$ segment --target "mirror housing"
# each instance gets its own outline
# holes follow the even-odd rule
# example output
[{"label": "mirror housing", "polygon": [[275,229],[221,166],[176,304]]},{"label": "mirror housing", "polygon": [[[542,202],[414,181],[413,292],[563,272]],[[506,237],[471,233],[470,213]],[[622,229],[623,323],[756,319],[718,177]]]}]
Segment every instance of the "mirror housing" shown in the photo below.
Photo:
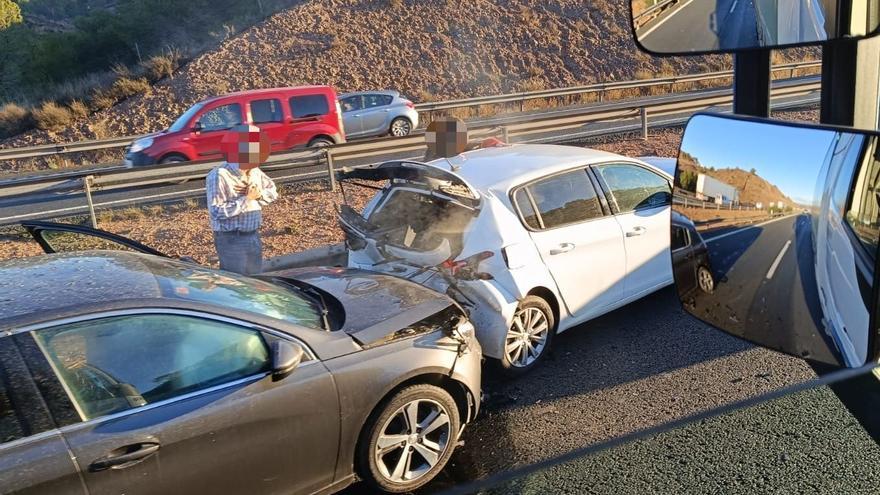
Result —
[{"label": "mirror housing", "polygon": [[858,39],[877,35],[880,28],[880,1],[867,0],[857,8],[848,0],[702,0],[698,1],[680,0],[630,0],[631,25],[635,41],[642,50],[658,55],[687,54],[730,53],[744,50],[782,48],[821,43],[838,39]]},{"label": "mirror housing", "polygon": [[880,255],[880,134],[858,130],[697,113],[688,123],[683,136],[675,174],[673,209],[671,221],[671,255],[676,288],[685,311],[730,334],[777,351],[834,366],[856,367],[878,359],[880,347],[877,312],[880,293]]},{"label": "mirror housing", "polygon": [[198,134],[203,130],[203,126],[201,122],[199,121],[198,121],[193,124],[191,131],[193,133]]},{"label": "mirror housing", "polygon": [[304,351],[302,347],[295,343],[280,339],[276,339],[271,345],[272,381],[278,381],[283,379],[290,375],[299,365],[304,355]]}]

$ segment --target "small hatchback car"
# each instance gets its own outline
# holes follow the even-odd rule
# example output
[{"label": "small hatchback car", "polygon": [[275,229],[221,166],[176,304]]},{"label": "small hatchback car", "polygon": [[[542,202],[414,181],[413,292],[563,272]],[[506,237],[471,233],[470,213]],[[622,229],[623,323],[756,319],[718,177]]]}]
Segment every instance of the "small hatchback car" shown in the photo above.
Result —
[{"label": "small hatchback car", "polygon": [[272,152],[304,147],[328,146],[345,142],[345,134],[340,107],[334,90],[327,86],[304,86],[285,88],[267,89],[239,92],[211,98],[195,104],[186,111],[166,130],[137,139],[126,149],[125,164],[131,166],[172,163],[212,159],[222,159],[220,144],[233,127],[245,123],[257,126],[269,136]]},{"label": "small hatchback car", "polygon": [[28,494],[138,493],[148,494],[189,493],[255,494],[260,493],[328,493],[343,488],[358,476],[377,489],[405,493],[430,481],[449,460],[464,426],[478,413],[481,350],[462,308],[449,298],[412,282],[376,273],[338,268],[295,269],[252,278],[204,268],[195,264],[132,251],[154,251],[120,237],[84,228],[35,223],[26,226],[47,251],[86,247],[101,248],[0,262],[0,492]]},{"label": "small hatchback car", "polygon": [[356,138],[389,135],[395,137],[408,136],[419,125],[419,115],[413,102],[403,97],[396,91],[373,91],[342,94],[339,98],[343,115],[344,124],[348,138]]},{"label": "small hatchback car", "polygon": [[361,214],[349,207],[341,208],[339,219],[348,241],[349,266],[395,274],[448,293],[468,308],[484,352],[514,374],[533,368],[546,354],[555,334],[640,298],[673,282],[669,247],[672,177],[644,162],[609,153],[576,147],[547,145],[514,145],[481,149],[426,163],[400,161],[340,172],[341,181],[386,182]]}]

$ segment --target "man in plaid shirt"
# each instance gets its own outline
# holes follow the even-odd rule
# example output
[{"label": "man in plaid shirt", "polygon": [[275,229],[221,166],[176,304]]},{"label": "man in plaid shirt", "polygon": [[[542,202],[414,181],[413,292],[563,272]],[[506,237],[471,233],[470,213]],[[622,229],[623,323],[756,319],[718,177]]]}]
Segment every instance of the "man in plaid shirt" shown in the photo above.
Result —
[{"label": "man in plaid shirt", "polygon": [[233,129],[223,143],[227,159],[225,163],[211,170],[206,179],[206,191],[210,222],[221,269],[248,275],[259,274],[262,270],[262,247],[259,231],[262,220],[262,207],[277,199],[278,195],[274,182],[257,167],[268,158],[270,148],[267,136],[257,126],[243,125]]}]

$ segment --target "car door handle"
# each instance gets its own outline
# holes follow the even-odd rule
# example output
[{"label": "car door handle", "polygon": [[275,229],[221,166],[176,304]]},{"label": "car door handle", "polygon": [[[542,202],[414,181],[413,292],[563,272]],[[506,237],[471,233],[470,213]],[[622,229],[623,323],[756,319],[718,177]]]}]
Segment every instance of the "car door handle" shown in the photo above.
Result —
[{"label": "car door handle", "polygon": [[96,460],[89,465],[89,472],[96,472],[111,469],[122,469],[130,466],[156,453],[160,449],[160,444],[151,442],[135,444],[117,449],[105,456]]},{"label": "car door handle", "polygon": [[360,117],[363,115],[359,114],[355,114],[352,116],[356,117]]},{"label": "car door handle", "polygon": [[626,233],[626,237],[631,237],[643,235],[646,231],[647,230],[646,228],[641,226],[636,226],[638,227],[635,227],[630,231]]},{"label": "car door handle", "polygon": [[565,253],[570,251],[575,248],[575,244],[571,243],[561,243],[558,247],[550,250],[550,255],[556,255]]},{"label": "car door handle", "polygon": [[383,112],[388,113],[390,113],[391,110],[389,109],[384,109]]}]

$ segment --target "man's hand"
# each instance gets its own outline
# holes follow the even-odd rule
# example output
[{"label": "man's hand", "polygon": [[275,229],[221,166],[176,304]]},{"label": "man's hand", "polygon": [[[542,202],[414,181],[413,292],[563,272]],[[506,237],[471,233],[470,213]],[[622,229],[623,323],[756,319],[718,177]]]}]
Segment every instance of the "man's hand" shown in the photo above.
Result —
[{"label": "man's hand", "polygon": [[262,191],[260,187],[256,184],[252,184],[247,187],[247,198],[251,200],[256,200],[260,199],[262,195]]}]

